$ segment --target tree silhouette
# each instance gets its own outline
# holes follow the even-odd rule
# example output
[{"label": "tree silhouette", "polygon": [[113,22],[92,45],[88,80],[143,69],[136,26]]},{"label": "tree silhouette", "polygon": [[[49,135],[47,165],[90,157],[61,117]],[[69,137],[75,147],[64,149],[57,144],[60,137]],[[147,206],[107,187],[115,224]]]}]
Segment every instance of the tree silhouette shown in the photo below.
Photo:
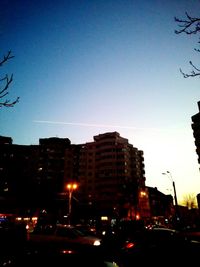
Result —
[{"label": "tree silhouette", "polygon": [[[180,19],[176,17],[175,18],[175,22],[179,23],[178,24],[179,30],[175,30],[175,33],[178,34],[184,33],[188,35],[196,34],[200,33],[200,17],[191,17],[187,12],[185,13],[186,17],[185,19]],[[190,66],[191,64],[192,70],[190,73],[186,73],[181,70],[183,69],[179,69],[182,74],[184,78],[200,76],[200,68],[194,65],[192,61],[189,61]],[[198,52],[200,52],[200,49],[195,48],[194,50]],[[200,43],[200,37],[198,43],[199,45]]]},{"label": "tree silhouette", "polygon": [[[0,108],[5,107],[12,107],[19,101],[19,97],[18,97],[13,101],[4,98],[9,94],[9,89],[11,82],[12,84],[13,78],[13,74],[10,75],[10,76],[6,74],[6,75],[1,78],[0,79]],[[0,67],[1,67],[8,61],[14,57],[11,52],[12,51],[8,51],[6,55],[4,55],[2,59],[0,61]]]},{"label": "tree silhouette", "polygon": [[185,194],[183,198],[183,205],[187,207],[188,207],[188,209],[198,208],[197,207],[197,199],[194,193],[190,193],[192,194]]}]

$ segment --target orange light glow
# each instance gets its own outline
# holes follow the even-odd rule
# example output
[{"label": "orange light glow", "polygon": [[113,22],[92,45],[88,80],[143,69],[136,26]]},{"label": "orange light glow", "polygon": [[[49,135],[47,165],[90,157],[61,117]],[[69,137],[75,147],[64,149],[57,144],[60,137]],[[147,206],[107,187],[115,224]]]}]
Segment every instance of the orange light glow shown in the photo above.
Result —
[{"label": "orange light glow", "polygon": [[67,189],[72,190],[76,190],[78,186],[76,183],[70,183],[68,184],[67,185]]},{"label": "orange light glow", "polygon": [[140,219],[140,215],[138,213],[136,216],[136,220],[139,220]]},{"label": "orange light glow", "polygon": [[146,192],[142,191],[140,193],[141,197],[146,196]]}]

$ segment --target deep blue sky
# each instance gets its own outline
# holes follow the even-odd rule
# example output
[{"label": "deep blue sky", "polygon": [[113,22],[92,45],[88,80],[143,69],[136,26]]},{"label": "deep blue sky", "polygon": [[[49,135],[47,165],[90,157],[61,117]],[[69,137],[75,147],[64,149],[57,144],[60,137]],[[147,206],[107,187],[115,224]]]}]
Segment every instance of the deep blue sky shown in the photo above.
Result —
[{"label": "deep blue sky", "polygon": [[200,193],[200,176],[191,124],[191,116],[198,112],[197,103],[200,99],[199,80],[194,78],[184,79],[179,70],[180,66],[185,72],[190,72],[189,60],[199,64],[199,55],[193,50],[198,44],[198,36],[175,35],[174,30],[178,28],[173,17],[184,18],[186,11],[193,16],[200,16],[200,0],[173,0],[169,1],[159,0],[138,0],[60,1],[43,0],[37,1],[20,0],[16,1],[0,0],[0,50],[2,56],[10,49],[15,57],[1,68],[1,75],[13,73],[14,77],[9,96],[11,100],[20,95],[20,102],[13,108],[1,108],[0,113],[1,135],[12,137],[15,144],[39,144],[39,138],[45,138],[55,136],[68,138],[75,144],[92,141],[94,135],[110,131],[118,131],[122,137],[128,138],[129,142],[139,149],[144,151],[146,178],[146,185],[155,186],[164,193],[171,193],[172,187],[170,180],[163,176],[161,172],[170,171],[176,183],[178,200],[184,195]]}]

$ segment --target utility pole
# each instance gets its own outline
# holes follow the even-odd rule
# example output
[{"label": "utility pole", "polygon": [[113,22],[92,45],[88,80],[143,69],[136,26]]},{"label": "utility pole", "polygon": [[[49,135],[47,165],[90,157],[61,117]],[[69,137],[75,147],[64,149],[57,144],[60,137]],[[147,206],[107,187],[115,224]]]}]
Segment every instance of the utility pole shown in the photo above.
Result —
[{"label": "utility pole", "polygon": [[161,174],[166,175],[167,175],[167,177],[171,180],[173,188],[174,193],[174,197],[175,213],[176,221],[179,221],[179,216],[178,203],[176,189],[175,183],[170,172],[168,171],[165,172]]},{"label": "utility pole", "polygon": [[67,185],[68,192],[69,196],[68,201],[68,206],[69,210],[68,211],[68,216],[69,226],[71,222],[71,218],[72,202],[72,195],[73,191],[77,189],[77,184],[75,183],[70,183],[68,184]]}]

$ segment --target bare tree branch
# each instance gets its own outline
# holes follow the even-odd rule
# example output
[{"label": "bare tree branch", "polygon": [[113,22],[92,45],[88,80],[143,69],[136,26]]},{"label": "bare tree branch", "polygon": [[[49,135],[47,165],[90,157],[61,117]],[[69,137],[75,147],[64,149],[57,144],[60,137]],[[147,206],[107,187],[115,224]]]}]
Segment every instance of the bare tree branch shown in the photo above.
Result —
[{"label": "bare tree branch", "polygon": [[7,55],[4,55],[3,59],[0,61],[0,66],[1,66],[7,61],[12,58],[13,58],[15,57],[11,55],[11,51],[8,51]]},{"label": "bare tree branch", "polygon": [[[0,83],[3,84],[2,88],[0,87],[0,108],[3,107],[13,107],[18,101],[19,103],[19,97],[17,97],[14,101],[8,100],[10,99],[2,100],[1,102],[1,99],[3,99],[9,94],[8,89],[9,91],[9,87],[13,80],[13,74],[10,75],[12,76],[5,75],[5,77],[1,78],[0,79]],[[6,55],[5,54],[2,60],[0,60],[0,67],[4,65],[8,60],[14,58],[14,57],[11,53],[11,51],[8,51]]]},{"label": "bare tree branch", "polygon": [[[175,30],[175,33],[178,34],[184,33],[189,35],[193,34],[197,34],[200,33],[200,18],[196,17],[191,17],[186,11],[186,19],[180,19],[176,17],[175,18],[175,22],[177,22],[180,29],[179,30]],[[192,61],[189,61],[189,63],[192,67],[193,70],[189,73],[189,74],[182,71],[182,69],[180,69],[180,71],[184,78],[200,76],[200,69],[193,64]],[[194,50],[197,52],[200,52],[200,49],[195,48]],[[197,43],[200,44],[200,41]]]},{"label": "bare tree branch", "polygon": [[200,78],[200,69],[199,69],[190,61],[189,63],[192,67],[194,70],[191,71],[190,74],[184,73],[182,70],[181,68],[180,71],[182,74],[184,78],[193,77],[199,76]]},{"label": "bare tree branch", "polygon": [[[6,81],[6,83],[2,90],[0,90],[0,98],[3,98],[2,94],[6,91],[7,91],[8,88],[13,79],[13,73],[9,78],[7,74],[4,78],[0,79],[0,82],[5,81]],[[8,94],[8,92],[5,93]]]},{"label": "bare tree branch", "polygon": [[180,24],[178,24],[179,28],[182,28],[179,30],[175,30],[175,33],[178,34],[183,33],[183,32],[187,34],[196,34],[199,30],[200,32],[200,18],[196,18],[189,16],[187,12],[184,14],[186,14],[187,20],[179,19],[176,17],[175,16],[175,21]]}]

